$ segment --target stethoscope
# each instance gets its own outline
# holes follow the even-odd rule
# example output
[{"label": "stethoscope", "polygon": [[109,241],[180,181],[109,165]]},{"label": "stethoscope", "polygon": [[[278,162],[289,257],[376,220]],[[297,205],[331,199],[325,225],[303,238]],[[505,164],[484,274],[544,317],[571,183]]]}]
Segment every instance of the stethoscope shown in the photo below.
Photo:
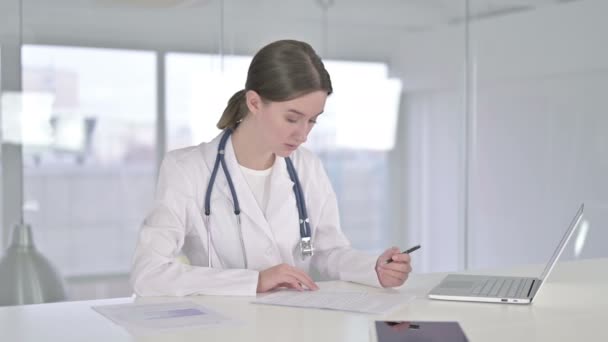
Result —
[{"label": "stethoscope", "polygon": [[[237,221],[240,238],[240,242],[243,255],[245,268],[248,268],[248,264],[243,236],[240,214],[240,208],[237,195],[229,172],[226,165],[225,158],[225,149],[227,141],[234,130],[227,128],[223,134],[220,140],[214,166],[205,195],[204,214],[204,219],[207,231],[208,266],[212,268],[211,255],[211,247],[212,243],[211,234],[211,229],[209,221],[211,211],[210,204],[211,194],[220,163],[228,183],[233,201],[234,211]],[[287,170],[291,180],[294,184],[293,188],[299,217],[300,237],[300,247],[302,258],[309,257],[313,255],[314,250],[311,239],[311,231],[305,201],[300,182],[290,157],[285,158]]]}]

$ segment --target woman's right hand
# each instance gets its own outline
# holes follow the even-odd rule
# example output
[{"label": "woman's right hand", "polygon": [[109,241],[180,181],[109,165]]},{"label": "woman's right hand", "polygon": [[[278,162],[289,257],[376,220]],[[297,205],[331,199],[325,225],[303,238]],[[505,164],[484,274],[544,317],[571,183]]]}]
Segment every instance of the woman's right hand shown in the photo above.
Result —
[{"label": "woman's right hand", "polygon": [[309,290],[318,290],[318,287],[308,274],[301,270],[287,264],[281,264],[267,269],[260,272],[258,280],[257,291],[258,293],[270,291],[280,287],[284,287],[294,289],[301,291],[308,289]]}]

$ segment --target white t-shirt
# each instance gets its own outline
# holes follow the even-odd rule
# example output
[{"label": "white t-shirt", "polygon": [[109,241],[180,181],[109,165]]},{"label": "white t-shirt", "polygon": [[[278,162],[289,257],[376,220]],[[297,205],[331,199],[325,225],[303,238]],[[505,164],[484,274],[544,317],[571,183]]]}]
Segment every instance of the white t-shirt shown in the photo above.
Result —
[{"label": "white t-shirt", "polygon": [[265,216],[268,203],[270,188],[270,178],[272,167],[265,170],[255,170],[247,168],[239,164],[239,166],[258,204]]}]

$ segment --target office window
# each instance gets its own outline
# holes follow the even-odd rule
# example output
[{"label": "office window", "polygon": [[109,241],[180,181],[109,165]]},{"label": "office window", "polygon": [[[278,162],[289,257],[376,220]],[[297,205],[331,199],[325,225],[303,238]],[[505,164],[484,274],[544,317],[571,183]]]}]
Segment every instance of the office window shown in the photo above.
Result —
[{"label": "office window", "polygon": [[252,57],[238,56],[229,56],[221,57],[217,55],[199,54],[169,53],[166,57],[167,141],[168,150],[189,146],[213,139],[220,131],[215,127],[229,98],[237,91],[244,88],[246,80],[247,70]]},{"label": "office window", "polygon": [[20,118],[14,118],[23,142],[24,200],[25,220],[32,224],[36,243],[41,251],[54,262],[64,276],[123,273],[129,270],[137,231],[153,197],[155,170],[155,144],[156,92],[155,56],[153,52],[91,48],[25,45],[22,50],[23,103],[34,110],[24,110]]},{"label": "office window", "polygon": [[[320,117],[305,146],[314,151],[323,161],[338,197],[343,229],[355,247],[377,252],[392,244],[390,240],[393,216],[390,207],[389,154],[394,145],[401,87],[401,82],[389,78],[386,64],[380,63],[339,61],[325,61],[326,66],[331,76],[335,92],[329,97],[324,113]],[[251,57],[172,53],[167,55],[167,142],[170,149],[197,144],[210,140],[220,132],[215,126],[230,96],[245,86],[247,70]]]}]

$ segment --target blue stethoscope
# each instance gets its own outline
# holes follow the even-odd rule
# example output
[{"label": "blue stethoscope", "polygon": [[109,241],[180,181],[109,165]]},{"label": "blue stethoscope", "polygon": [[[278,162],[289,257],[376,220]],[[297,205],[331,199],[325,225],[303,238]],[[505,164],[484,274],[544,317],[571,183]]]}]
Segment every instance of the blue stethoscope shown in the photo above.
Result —
[{"label": "blue stethoscope", "polygon": [[[228,183],[233,201],[234,211],[237,221],[239,232],[245,267],[248,268],[248,264],[243,237],[240,215],[240,208],[237,195],[229,172],[226,165],[225,158],[225,149],[227,141],[234,130],[227,128],[223,134],[219,143],[217,156],[215,160],[214,166],[205,195],[204,214],[205,223],[207,231],[208,261],[209,267],[212,267],[211,256],[211,228],[209,222],[209,218],[211,213],[210,202],[213,187],[220,163]],[[299,217],[300,237],[300,247],[302,258],[309,257],[313,255],[314,250],[311,239],[311,231],[305,201],[300,182],[290,157],[285,157],[286,165],[290,178],[294,184],[293,188]]]}]

